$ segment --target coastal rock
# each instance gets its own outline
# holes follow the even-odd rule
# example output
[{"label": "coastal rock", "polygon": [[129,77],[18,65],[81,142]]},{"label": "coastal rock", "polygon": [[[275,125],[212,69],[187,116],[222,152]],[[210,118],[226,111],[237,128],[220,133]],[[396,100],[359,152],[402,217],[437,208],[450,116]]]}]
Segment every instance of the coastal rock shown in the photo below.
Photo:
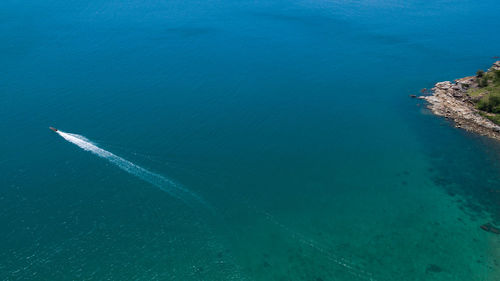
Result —
[{"label": "coastal rock", "polygon": [[[454,83],[447,81],[436,83],[432,91],[432,95],[418,97],[426,100],[429,108],[434,114],[448,118],[453,120],[456,127],[496,139],[500,141],[500,127],[488,119],[480,115],[478,111],[473,104],[483,97],[470,97],[467,93],[467,89],[477,86],[477,78],[473,76],[456,79]],[[500,69],[500,61],[497,61],[490,69]]]},{"label": "coastal rock", "polygon": [[491,70],[500,70],[500,61],[498,61],[494,63],[490,69]]},{"label": "coastal rock", "polygon": [[450,81],[445,81],[443,82],[439,82],[435,84],[435,88],[432,89],[446,90],[450,88],[451,88],[452,84]]},{"label": "coastal rock", "polygon": [[461,98],[465,95],[460,91],[458,90],[454,90],[453,92],[452,90],[452,95],[457,98]]}]

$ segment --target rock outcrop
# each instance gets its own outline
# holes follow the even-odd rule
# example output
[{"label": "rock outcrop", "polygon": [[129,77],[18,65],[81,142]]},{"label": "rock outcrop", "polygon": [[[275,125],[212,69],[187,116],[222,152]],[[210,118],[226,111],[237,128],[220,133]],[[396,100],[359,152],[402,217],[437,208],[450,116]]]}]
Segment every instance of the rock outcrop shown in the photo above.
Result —
[{"label": "rock outcrop", "polygon": [[490,69],[496,70],[500,70],[500,61],[496,61]]},{"label": "rock outcrop", "polygon": [[485,224],[480,226],[480,228],[484,230],[485,231],[490,232],[496,234],[500,234],[500,228],[496,227],[492,224],[491,223],[487,223]]},{"label": "rock outcrop", "polygon": [[[480,111],[476,109],[475,104],[481,97],[472,97],[466,92],[470,88],[474,88],[478,87],[478,78],[473,76],[458,79],[453,82],[447,81],[437,83],[432,90],[432,95],[420,97],[428,102],[428,107],[434,114],[448,118],[454,121],[455,126],[469,131],[500,140],[500,127],[485,117],[481,116]],[[496,61],[490,69],[496,70],[500,70],[500,61]]]}]

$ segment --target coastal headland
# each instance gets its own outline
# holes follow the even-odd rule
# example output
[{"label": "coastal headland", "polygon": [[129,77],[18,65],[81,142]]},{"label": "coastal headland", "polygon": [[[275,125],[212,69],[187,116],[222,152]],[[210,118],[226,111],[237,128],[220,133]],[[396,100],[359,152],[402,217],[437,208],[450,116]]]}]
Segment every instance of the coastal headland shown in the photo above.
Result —
[{"label": "coastal headland", "polygon": [[429,109],[435,114],[454,121],[455,127],[464,129],[468,131],[493,138],[500,141],[500,61],[496,61],[487,71],[478,70],[475,76],[464,77],[453,81],[446,81],[437,83],[431,90],[431,95],[425,95],[418,97],[427,101]]}]

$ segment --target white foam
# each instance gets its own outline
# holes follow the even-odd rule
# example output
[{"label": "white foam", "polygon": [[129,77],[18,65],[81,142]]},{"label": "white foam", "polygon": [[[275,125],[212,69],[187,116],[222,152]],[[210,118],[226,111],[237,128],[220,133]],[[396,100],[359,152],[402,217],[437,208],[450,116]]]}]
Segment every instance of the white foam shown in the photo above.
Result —
[{"label": "white foam", "polygon": [[121,169],[155,186],[166,192],[172,196],[190,205],[194,202],[200,203],[207,207],[211,208],[201,197],[177,183],[163,176],[147,170],[129,161],[114,154],[99,147],[84,137],[80,135],[63,132],[58,129],[57,133],[66,140],[76,145],[81,148],[109,161]]},{"label": "white foam", "polygon": [[298,232],[293,230],[287,226],[280,222],[273,216],[269,213],[265,211],[260,211],[256,208],[252,208],[258,212],[263,214],[267,220],[281,228],[286,232],[293,238],[307,246],[319,252],[324,255],[327,259],[340,266],[348,273],[354,276],[358,279],[370,281],[376,281],[372,273],[365,270],[362,266],[358,265],[347,258],[336,254],[327,249],[326,247],[322,246],[314,240],[310,239]]}]

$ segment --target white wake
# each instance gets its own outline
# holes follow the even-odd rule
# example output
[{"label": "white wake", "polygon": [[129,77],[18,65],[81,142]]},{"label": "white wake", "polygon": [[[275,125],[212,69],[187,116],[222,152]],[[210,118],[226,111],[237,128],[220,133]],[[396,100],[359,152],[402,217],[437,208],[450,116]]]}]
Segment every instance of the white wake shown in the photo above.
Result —
[{"label": "white wake", "polygon": [[67,133],[59,130],[56,132],[66,140],[76,145],[86,151],[88,151],[98,156],[107,160],[121,169],[155,186],[187,204],[190,205],[194,202],[200,203],[207,207],[211,208],[201,197],[171,180],[163,176],[147,170],[129,161],[114,154],[99,147],[84,137],[76,134]]}]

